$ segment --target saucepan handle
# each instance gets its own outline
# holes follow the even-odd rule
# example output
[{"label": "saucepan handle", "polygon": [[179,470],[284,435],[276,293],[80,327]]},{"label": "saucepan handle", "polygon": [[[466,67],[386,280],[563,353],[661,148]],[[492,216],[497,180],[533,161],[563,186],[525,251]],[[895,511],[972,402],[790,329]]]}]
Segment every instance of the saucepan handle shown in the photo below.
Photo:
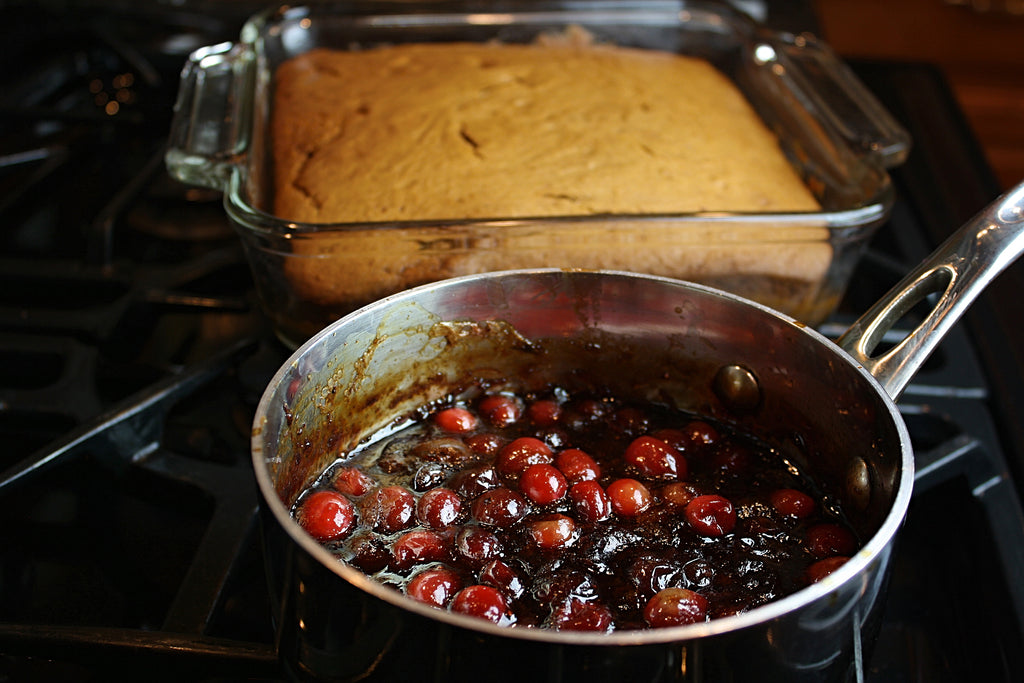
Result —
[{"label": "saucepan handle", "polygon": [[[1024,249],[1024,183],[997,199],[958,230],[852,325],[837,341],[838,345],[868,370],[894,400],[901,395],[906,386],[945,335],[988,284],[1018,257]],[[873,356],[883,338],[913,308],[933,293],[940,295],[925,317],[893,347]]]}]

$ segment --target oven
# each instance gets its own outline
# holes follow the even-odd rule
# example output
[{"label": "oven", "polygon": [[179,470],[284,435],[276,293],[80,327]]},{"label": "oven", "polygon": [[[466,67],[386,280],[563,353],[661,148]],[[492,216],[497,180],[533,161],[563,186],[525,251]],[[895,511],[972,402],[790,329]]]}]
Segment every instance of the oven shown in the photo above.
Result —
[{"label": "oven", "polygon": [[[281,680],[257,520],[258,498],[249,457],[249,430],[257,401],[275,370],[289,355],[260,313],[242,248],[215,193],[182,186],[167,176],[163,156],[180,69],[190,49],[237,37],[240,24],[255,8],[243,2],[137,6],[113,2],[14,5],[7,10],[0,43],[0,283],[0,681],[139,679],[204,681]],[[1024,510],[1019,502],[1024,475],[1024,305],[1020,299],[1024,267],[1018,264],[991,285],[898,402],[913,438],[920,476],[896,555],[879,641],[857,661],[856,681],[1024,680]],[[908,162],[893,172],[898,201],[858,266],[841,307],[821,330],[836,336],[949,233],[997,195],[1000,189],[939,71],[920,64],[854,63],[855,71],[911,133],[914,143]],[[812,14],[801,2],[771,4],[764,21],[791,31],[814,27]]]}]

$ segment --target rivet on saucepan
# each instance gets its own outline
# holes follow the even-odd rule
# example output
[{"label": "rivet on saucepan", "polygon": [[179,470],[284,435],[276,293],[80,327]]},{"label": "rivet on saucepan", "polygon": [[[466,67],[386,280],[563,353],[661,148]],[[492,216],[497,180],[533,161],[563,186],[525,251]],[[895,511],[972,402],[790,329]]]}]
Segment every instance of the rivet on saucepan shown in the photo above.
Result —
[{"label": "rivet on saucepan", "polygon": [[863,458],[856,457],[849,463],[846,478],[846,485],[847,501],[857,509],[862,511],[868,508],[871,497],[871,477],[869,467]]},{"label": "rivet on saucepan", "polygon": [[749,411],[755,409],[760,403],[761,395],[759,384],[755,375],[748,369],[738,365],[728,365],[720,368],[716,374],[713,383],[713,389],[720,400],[731,409],[738,411]]}]

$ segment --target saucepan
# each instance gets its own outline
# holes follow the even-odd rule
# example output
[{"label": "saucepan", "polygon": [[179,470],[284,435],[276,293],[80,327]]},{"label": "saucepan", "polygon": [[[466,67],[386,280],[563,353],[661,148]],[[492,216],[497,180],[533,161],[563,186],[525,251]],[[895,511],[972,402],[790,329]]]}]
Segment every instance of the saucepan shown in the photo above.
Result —
[{"label": "saucepan", "polygon": [[[263,535],[281,657],[291,676],[301,680],[765,681],[828,681],[849,679],[870,650],[884,603],[892,553],[910,502],[914,476],[913,448],[896,402],[913,375],[986,284],[1018,257],[1024,245],[1024,188],[1009,191],[965,225],[834,342],[792,318],[737,296],[691,283],[635,273],[538,269],[487,273],[430,284],[382,299],[333,323],[300,347],[274,376],[257,408],[251,450],[262,504]],[[340,562],[294,522],[288,511],[300,493],[334,459],[421,404],[457,394],[473,380],[501,378],[528,391],[532,383],[565,381],[594,375],[623,395],[661,400],[754,433],[811,476],[865,542],[861,550],[833,574],[787,597],[735,615],[684,626],[636,631],[587,633],[501,626],[417,603]]]}]

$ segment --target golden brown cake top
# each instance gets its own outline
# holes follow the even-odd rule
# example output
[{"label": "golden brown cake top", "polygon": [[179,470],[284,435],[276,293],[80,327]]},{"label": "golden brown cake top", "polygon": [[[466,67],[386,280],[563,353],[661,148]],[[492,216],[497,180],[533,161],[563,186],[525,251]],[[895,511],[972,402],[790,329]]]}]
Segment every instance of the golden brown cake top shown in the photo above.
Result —
[{"label": "golden brown cake top", "polygon": [[818,204],[783,156],[775,139],[732,83],[706,61],[661,51],[568,43],[541,45],[447,43],[417,44],[353,51],[318,49],[287,61],[278,71],[274,104],[275,214],[285,219],[312,223],[633,213],[682,213],[700,211],[768,212],[818,210]]}]

